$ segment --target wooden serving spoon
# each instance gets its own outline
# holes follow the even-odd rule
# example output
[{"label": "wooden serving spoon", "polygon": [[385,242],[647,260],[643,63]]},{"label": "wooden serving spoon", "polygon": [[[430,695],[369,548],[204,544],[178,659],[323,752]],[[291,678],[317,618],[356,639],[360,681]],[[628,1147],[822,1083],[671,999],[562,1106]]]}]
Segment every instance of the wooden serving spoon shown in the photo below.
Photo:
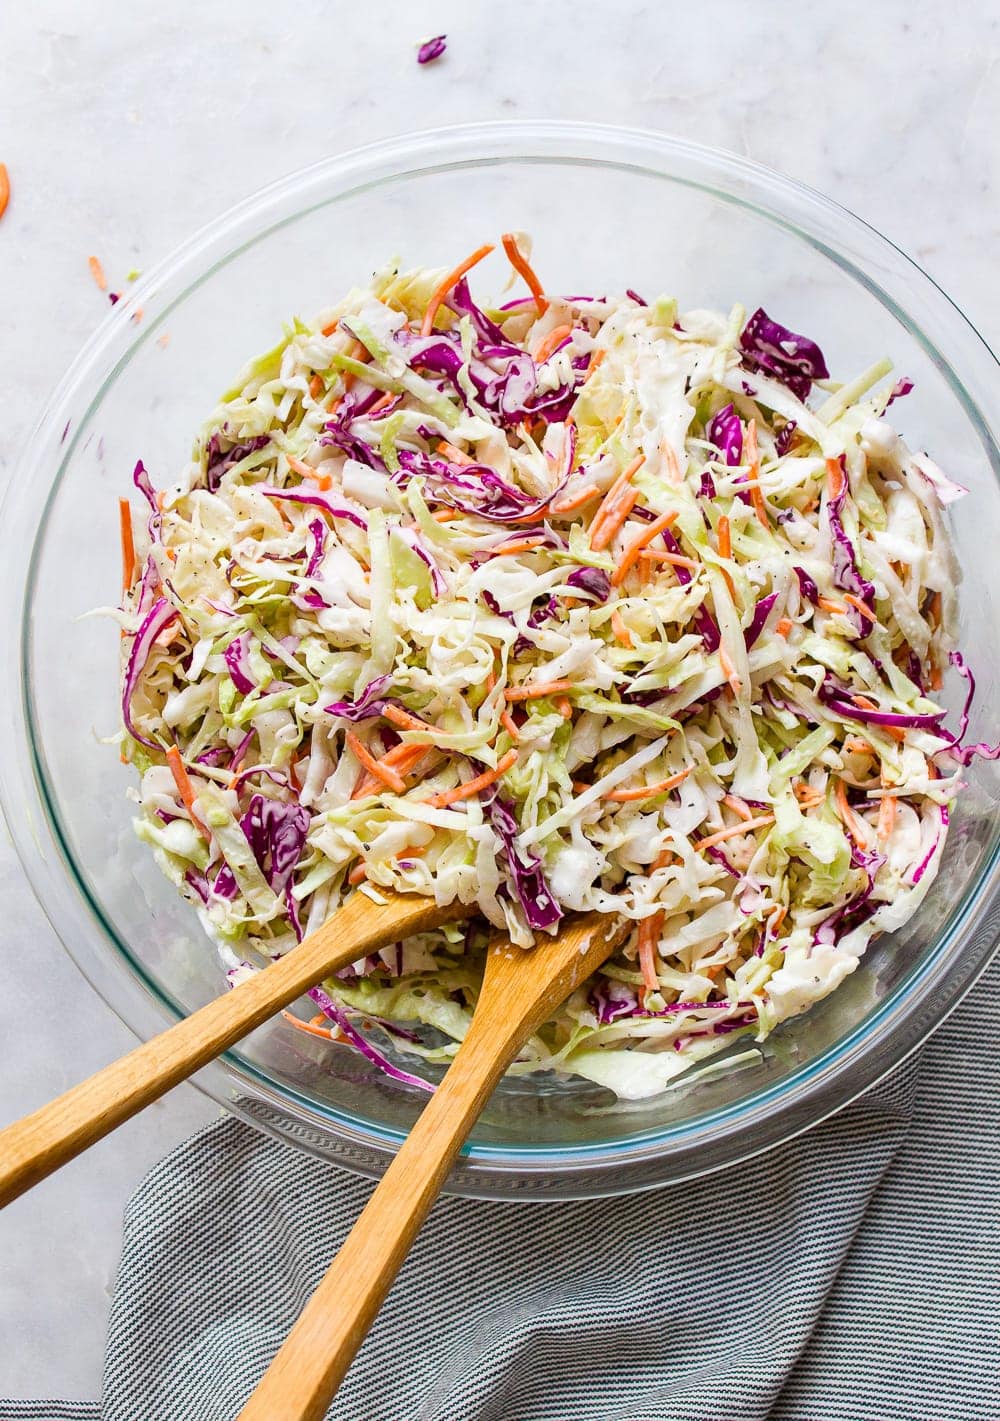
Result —
[{"label": "wooden serving spoon", "polygon": [[505,942],[494,943],[488,954],[482,989],[469,1030],[445,1077],[424,1108],[325,1275],[239,1417],[239,1421],[320,1421],[380,1308],[469,1131],[506,1068],[524,1043],[567,996],[607,959],[631,925],[594,912],[568,922],[553,940],[544,939],[528,953]]},{"label": "wooden serving spoon", "polygon": [[321,926],[287,954],[156,1037],[143,1044],[31,1114],[0,1131],[0,1208],[202,1067],[331,973],[403,937],[472,915],[475,906],[456,903],[441,908],[430,898],[381,890],[384,906],[357,891]]}]

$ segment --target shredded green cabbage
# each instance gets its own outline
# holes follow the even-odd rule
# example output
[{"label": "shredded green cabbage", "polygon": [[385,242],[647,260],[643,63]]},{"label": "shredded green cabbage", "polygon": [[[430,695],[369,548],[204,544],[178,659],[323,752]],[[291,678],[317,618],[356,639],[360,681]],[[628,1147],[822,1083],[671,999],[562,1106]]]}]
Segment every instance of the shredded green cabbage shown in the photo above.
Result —
[{"label": "shredded green cabbage", "polygon": [[[632,1100],[659,1092],[691,1065],[808,1008],[853,970],[873,935],[904,922],[927,891],[939,864],[959,768],[935,697],[952,648],[957,576],[941,512],[955,488],[886,423],[885,361],[843,386],[828,379],[817,347],[756,313],[678,312],[671,300],[526,298],[505,311],[478,309],[464,280],[450,290],[427,335],[419,328],[443,273],[391,268],[313,323],[296,320],[276,347],[249,365],[209,418],[180,477],[153,505],[125,606],[123,752],[140,770],[138,833],[201,916],[234,978],[284,951],[328,916],[356,882],[478,904],[481,925],[424,935],[362,962],[323,988],[347,1015],[381,1023],[394,1052],[446,1059],[472,1017],[488,930],[527,948],[566,912],[599,909],[635,923],[621,951],[529,1042],[514,1068],[578,1074]],[[457,799],[447,793],[500,768],[494,783]],[[370,775],[351,747],[360,744],[379,769]]]}]

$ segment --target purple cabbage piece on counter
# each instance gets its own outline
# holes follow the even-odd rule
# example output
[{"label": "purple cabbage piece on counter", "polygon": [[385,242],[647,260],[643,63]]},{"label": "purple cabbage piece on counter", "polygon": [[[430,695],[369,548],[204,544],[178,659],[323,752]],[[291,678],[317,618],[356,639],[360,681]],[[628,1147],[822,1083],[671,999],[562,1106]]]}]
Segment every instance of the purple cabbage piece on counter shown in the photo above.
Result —
[{"label": "purple cabbage piece on counter", "polygon": [[425,65],[439,58],[446,51],[446,35],[442,34],[429,39],[421,44],[418,51],[417,60],[418,64]]},{"label": "purple cabbage piece on counter", "polygon": [[809,395],[813,380],[828,378],[829,374],[822,352],[816,343],[808,338],[795,333],[770,318],[762,308],[758,308],[749,319],[740,337],[744,367],[770,376],[784,384],[802,401]]}]

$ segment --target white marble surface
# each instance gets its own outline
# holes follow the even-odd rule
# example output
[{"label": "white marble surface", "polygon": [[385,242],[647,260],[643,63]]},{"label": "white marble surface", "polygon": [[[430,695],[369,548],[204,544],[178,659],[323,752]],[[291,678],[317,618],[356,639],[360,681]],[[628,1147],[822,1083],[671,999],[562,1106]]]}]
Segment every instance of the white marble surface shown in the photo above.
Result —
[{"label": "white marble surface", "polygon": [[[14,197],[0,229],[0,484],[8,478],[18,450],[53,383],[106,308],[87,275],[86,255],[98,252],[113,282],[159,259],[193,229],[256,187],[329,152],[420,126],[510,116],[590,118],[653,127],[746,154],[824,190],[868,219],[926,266],[996,347],[1000,341],[1000,292],[995,265],[1000,235],[1000,10],[989,0],[943,5],[934,0],[845,0],[835,8],[777,3],[553,0],[543,5],[378,0],[364,7],[304,0],[289,8],[261,0],[147,7],[83,0],[35,0],[0,13],[0,52],[6,57],[0,109],[0,158],[10,169]],[[215,1111],[194,1089],[184,1087],[0,1216],[0,1395],[90,1397],[99,1389],[104,1324],[124,1202],[147,1167]],[[0,1121],[21,1114],[128,1047],[129,1035],[77,975],[29,893],[9,845],[0,834]],[[423,70],[415,64],[415,42],[443,30],[450,36],[447,57]]]}]

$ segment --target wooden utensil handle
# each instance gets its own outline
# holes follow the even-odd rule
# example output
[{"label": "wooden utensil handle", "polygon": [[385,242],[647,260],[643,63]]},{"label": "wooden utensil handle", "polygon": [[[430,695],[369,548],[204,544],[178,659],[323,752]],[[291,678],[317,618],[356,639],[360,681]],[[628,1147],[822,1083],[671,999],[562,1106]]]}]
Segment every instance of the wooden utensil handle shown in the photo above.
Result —
[{"label": "wooden utensil handle", "polygon": [[444,1080],[431,1097],[249,1401],[239,1415],[239,1421],[320,1421],[373,1322],[474,1121],[524,1038],[516,1022],[507,1043],[498,1042],[495,1020],[474,1022]]},{"label": "wooden utensil handle", "polygon": [[462,915],[467,909],[440,909],[431,898],[386,894],[387,905],[377,905],[363,895],[355,894],[320,928],[287,955],[28,1116],[0,1131],[0,1208],[207,1063],[332,972],[393,941]]}]

